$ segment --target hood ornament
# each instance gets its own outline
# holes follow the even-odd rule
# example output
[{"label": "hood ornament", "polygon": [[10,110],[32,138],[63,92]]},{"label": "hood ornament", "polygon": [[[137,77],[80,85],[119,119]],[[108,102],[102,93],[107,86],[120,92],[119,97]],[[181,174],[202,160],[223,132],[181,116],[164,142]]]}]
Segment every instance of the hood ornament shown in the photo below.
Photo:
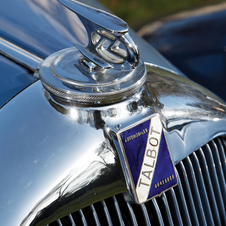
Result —
[{"label": "hood ornament", "polygon": [[63,5],[76,14],[84,26],[88,37],[87,44],[76,42],[74,48],[65,49],[51,55],[42,63],[40,70],[40,77],[43,85],[53,97],[61,98],[67,101],[73,101],[82,104],[103,104],[117,102],[122,100],[132,95],[138,91],[144,83],[146,79],[146,69],[143,62],[139,58],[139,53],[137,47],[128,32],[129,28],[126,22],[111,14],[106,12],[78,2],[70,0],[57,0]]},{"label": "hood ornament", "polygon": [[75,1],[69,0],[57,0],[61,3],[76,14],[84,25],[86,29],[89,40],[87,46],[82,45],[78,43],[74,44],[87,60],[93,62],[98,66],[104,68],[109,68],[116,67],[117,64],[124,64],[129,63],[131,66],[133,68],[137,66],[139,59],[139,55],[137,47],[128,33],[129,28],[127,23],[115,16],[102,10],[91,7]]}]

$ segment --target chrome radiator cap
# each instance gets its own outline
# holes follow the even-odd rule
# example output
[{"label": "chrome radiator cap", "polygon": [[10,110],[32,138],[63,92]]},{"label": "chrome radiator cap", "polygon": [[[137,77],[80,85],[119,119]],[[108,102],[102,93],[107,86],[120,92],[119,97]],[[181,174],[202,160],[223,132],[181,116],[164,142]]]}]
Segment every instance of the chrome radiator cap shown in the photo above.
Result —
[{"label": "chrome radiator cap", "polygon": [[101,10],[90,7],[74,1],[66,0],[60,0],[60,2],[74,12],[78,16],[85,28],[88,39],[79,43],[74,43],[75,47],[63,50],[53,54],[46,59],[42,64],[40,70],[40,76],[43,86],[52,94],[58,97],[71,101],[88,104],[103,104],[117,102],[126,98],[132,95],[138,91],[144,83],[146,79],[146,69],[143,62],[139,58],[137,47],[128,33],[128,25],[121,19]]}]

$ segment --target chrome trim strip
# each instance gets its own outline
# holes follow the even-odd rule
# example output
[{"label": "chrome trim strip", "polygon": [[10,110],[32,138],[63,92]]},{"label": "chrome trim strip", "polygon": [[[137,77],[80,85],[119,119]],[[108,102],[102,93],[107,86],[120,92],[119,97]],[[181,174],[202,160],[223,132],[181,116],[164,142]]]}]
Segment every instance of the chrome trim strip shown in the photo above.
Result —
[{"label": "chrome trim strip", "polygon": [[44,60],[27,51],[7,41],[0,37],[0,54],[12,60],[22,66],[34,72],[35,72],[35,70],[42,62]]}]

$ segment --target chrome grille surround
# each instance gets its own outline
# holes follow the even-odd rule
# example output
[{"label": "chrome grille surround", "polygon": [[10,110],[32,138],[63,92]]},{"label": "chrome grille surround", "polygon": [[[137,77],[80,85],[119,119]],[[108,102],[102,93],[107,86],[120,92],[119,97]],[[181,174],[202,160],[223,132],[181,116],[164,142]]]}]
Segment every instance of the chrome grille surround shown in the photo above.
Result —
[{"label": "chrome grille surround", "polygon": [[131,204],[125,201],[122,194],[117,195],[89,206],[52,223],[48,226],[67,226],[82,225],[86,226],[95,225],[99,226],[102,225],[118,225],[122,226],[127,225],[178,225],[226,225],[226,141],[225,137],[218,137],[211,141],[188,156],[176,165],[179,183],[176,187],[169,190],[161,195],[161,197],[155,198],[147,203],[140,205]]},{"label": "chrome grille surround", "polygon": [[[147,80],[142,90],[138,95],[134,95],[124,101],[115,104],[98,107],[68,105],[58,104],[45,95],[41,82],[37,81],[10,101],[7,105],[2,108],[0,113],[1,121],[0,133],[3,135],[0,144],[0,148],[4,153],[1,158],[2,175],[4,180],[4,186],[1,187],[2,197],[0,218],[7,225],[46,225],[73,212],[116,194],[128,191],[120,163],[120,151],[115,135],[119,130],[156,113],[160,114],[166,133],[166,137],[173,161],[176,164],[215,137],[226,134],[226,105],[210,92],[187,79],[153,65],[146,64],[147,70]],[[97,167],[97,172],[101,171],[105,173],[102,177],[90,176],[89,165],[99,166],[99,152],[104,157],[101,161],[105,159],[109,160],[108,164],[101,164],[101,167]],[[80,165],[84,156],[88,161],[86,165]],[[17,202],[7,202],[17,195]],[[61,189],[65,181],[71,185]],[[12,112],[21,112],[16,118]],[[25,189],[24,182],[30,185]],[[19,134],[17,128],[23,128]],[[93,186],[88,182],[93,180]],[[3,164],[10,161],[12,164]],[[5,206],[10,207],[10,212]],[[85,156],[83,150],[87,150]],[[24,172],[29,172],[27,176]],[[88,159],[89,155],[93,158]]]}]

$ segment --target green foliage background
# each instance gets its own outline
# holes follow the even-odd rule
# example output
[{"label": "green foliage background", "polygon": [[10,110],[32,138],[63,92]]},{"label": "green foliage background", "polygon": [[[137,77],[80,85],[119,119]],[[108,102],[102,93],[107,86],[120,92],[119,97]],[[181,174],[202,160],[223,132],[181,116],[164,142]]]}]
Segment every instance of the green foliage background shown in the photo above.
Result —
[{"label": "green foliage background", "polygon": [[206,5],[217,4],[215,3],[224,2],[221,0],[98,0],[115,14],[126,21],[133,29],[138,30],[141,26],[158,18],[172,14],[182,10],[195,8],[200,7]]}]

